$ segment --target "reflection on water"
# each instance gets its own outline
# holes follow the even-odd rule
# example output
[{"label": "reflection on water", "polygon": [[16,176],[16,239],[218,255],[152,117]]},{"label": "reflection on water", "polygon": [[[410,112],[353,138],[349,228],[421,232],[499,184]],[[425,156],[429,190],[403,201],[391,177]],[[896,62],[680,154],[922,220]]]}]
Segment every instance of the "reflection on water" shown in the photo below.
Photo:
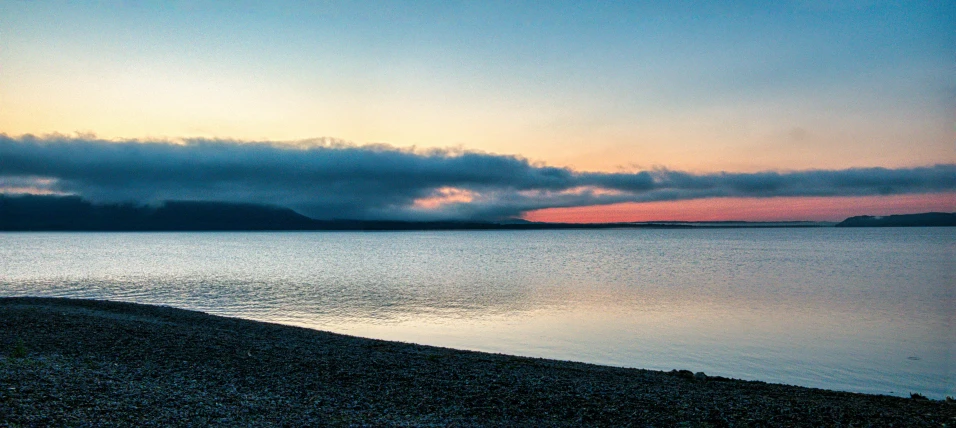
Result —
[{"label": "reflection on water", "polygon": [[353,233],[0,233],[0,296],[34,295],[97,298],[169,305],[217,314],[305,326],[356,335],[468,349],[657,369],[684,368],[709,374],[863,392],[903,395],[916,391],[937,398],[956,394],[953,360],[956,332],[953,328],[956,228],[846,230],[829,229],[627,230]]}]

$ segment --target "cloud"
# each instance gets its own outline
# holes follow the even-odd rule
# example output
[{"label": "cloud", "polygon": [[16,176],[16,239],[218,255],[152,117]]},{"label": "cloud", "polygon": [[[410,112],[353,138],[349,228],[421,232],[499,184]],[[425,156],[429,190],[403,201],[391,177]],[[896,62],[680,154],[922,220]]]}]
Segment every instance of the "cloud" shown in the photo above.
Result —
[{"label": "cloud", "polygon": [[518,216],[525,212],[543,208],[718,197],[853,196],[948,192],[956,191],[956,165],[950,164],[911,168],[865,168],[779,172],[696,174],[665,169],[626,173],[582,172],[536,164],[520,157],[456,150],[419,151],[382,145],[361,146],[325,140],[288,143],[217,140],[190,140],[179,142],[144,140],[107,141],[85,136],[30,136],[12,137],[0,134],[0,190],[32,189],[36,193],[76,194],[96,202],[127,202],[154,203],[166,200],[204,200],[271,204],[290,207],[318,219],[451,219],[492,220]]}]

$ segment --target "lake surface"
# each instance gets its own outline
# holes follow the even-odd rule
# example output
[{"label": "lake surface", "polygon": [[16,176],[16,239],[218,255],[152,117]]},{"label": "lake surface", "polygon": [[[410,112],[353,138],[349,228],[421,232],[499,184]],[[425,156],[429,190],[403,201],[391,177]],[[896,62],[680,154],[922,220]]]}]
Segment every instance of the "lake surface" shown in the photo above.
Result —
[{"label": "lake surface", "polygon": [[915,391],[933,398],[956,395],[956,228],[822,229],[596,230],[442,232],[116,233],[0,233],[0,296],[51,296],[104,299],[173,306],[229,316],[284,323],[354,335],[466,349],[662,370],[685,369],[723,376],[841,390],[906,396]]}]

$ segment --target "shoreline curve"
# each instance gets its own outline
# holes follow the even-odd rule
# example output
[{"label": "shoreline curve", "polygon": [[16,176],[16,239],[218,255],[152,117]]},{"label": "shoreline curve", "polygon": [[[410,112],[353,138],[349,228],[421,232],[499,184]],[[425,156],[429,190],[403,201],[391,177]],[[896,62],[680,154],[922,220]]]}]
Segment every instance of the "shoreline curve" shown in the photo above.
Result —
[{"label": "shoreline curve", "polygon": [[177,308],[96,300],[18,297],[0,300],[0,425],[167,425],[274,426],[278,425],[525,426],[668,426],[683,424],[695,426],[791,426],[850,425],[949,426],[956,423],[956,402],[835,391],[709,376],[683,371],[664,372],[460,350],[355,337],[305,328],[211,315]]}]

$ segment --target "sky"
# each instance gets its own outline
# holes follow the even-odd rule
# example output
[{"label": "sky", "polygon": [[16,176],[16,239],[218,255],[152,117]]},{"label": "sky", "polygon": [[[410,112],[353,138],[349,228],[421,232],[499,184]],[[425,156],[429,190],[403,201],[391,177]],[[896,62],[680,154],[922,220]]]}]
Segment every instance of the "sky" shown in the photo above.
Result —
[{"label": "sky", "polygon": [[630,2],[399,2],[205,2],[57,2],[0,0],[0,192],[75,194],[94,201],[214,200],[279,204],[317,218],[470,219],[524,218],[539,221],[761,220],[839,220],[851,215],[956,210],[956,6],[952,1]]}]

